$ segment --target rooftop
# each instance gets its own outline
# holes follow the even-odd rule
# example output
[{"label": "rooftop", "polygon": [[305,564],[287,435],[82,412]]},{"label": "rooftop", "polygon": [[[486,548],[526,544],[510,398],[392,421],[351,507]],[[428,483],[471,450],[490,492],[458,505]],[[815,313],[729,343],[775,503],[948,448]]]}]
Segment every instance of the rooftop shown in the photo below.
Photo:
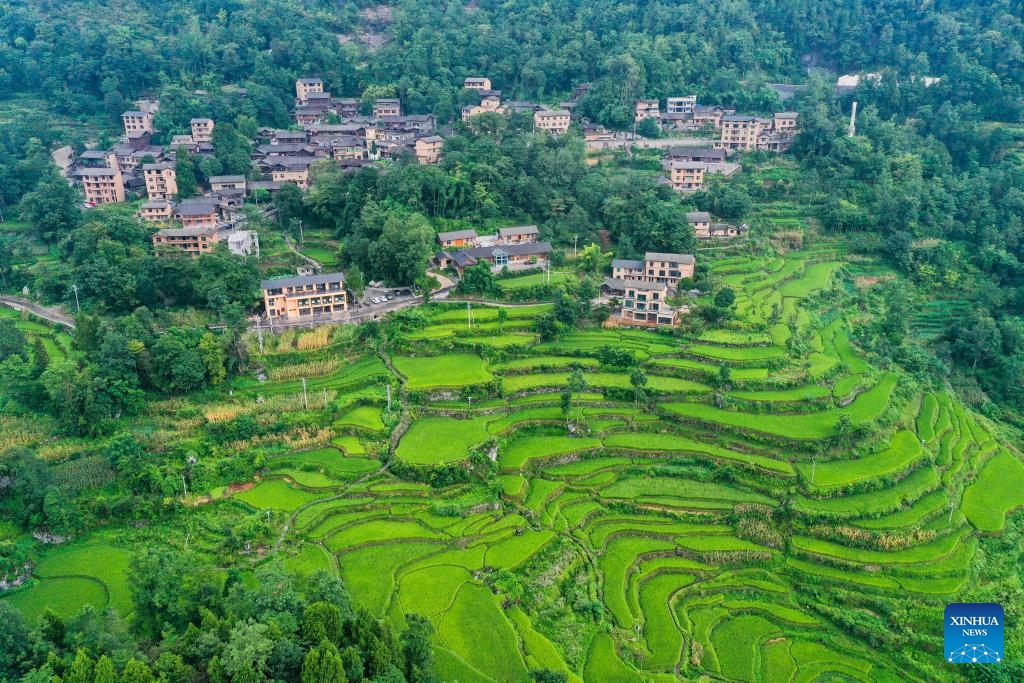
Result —
[{"label": "rooftop", "polygon": [[242,175],[226,175],[222,176],[213,176],[209,178],[210,183],[232,183],[243,182],[247,179]]},{"label": "rooftop", "polygon": [[175,213],[180,216],[203,216],[216,212],[217,208],[217,204],[216,200],[204,199],[186,199],[180,203]]},{"label": "rooftop", "polygon": [[261,281],[261,289],[267,289],[309,285],[326,284],[344,281],[344,274],[340,272],[315,275],[275,278]]},{"label": "rooftop", "polygon": [[475,230],[471,229],[464,230],[443,232],[439,232],[437,236],[439,240],[444,241],[458,239],[476,238],[477,234]]},{"label": "rooftop", "polygon": [[686,215],[688,223],[709,222],[711,217],[709,212],[695,211],[697,212],[688,212]]},{"label": "rooftop", "polygon": [[658,261],[665,261],[686,264],[690,264],[695,263],[695,259],[694,255],[684,254],[653,252],[646,252],[644,260],[649,261],[653,260]]},{"label": "rooftop", "polygon": [[612,268],[639,269],[643,269],[645,264],[643,260],[623,259],[613,259],[612,264]]},{"label": "rooftop", "polygon": [[538,234],[538,229],[536,225],[529,225],[525,226],[515,226],[498,229],[499,234],[503,236],[528,235],[533,234]]},{"label": "rooftop", "polygon": [[204,235],[215,234],[218,229],[211,227],[193,227],[191,228],[183,228],[161,229],[155,234],[163,237],[196,237]]}]

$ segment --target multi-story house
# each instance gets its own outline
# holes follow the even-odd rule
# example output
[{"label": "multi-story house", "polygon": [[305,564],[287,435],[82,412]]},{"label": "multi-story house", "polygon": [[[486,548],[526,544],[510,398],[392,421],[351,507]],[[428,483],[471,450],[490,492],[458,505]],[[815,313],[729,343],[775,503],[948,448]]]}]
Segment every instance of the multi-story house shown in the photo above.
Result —
[{"label": "multi-story house", "polygon": [[706,212],[699,211],[695,212],[688,212],[686,216],[688,224],[693,228],[696,237],[701,237],[705,238],[710,236],[711,220],[710,213]]},{"label": "multi-story house", "polygon": [[345,316],[348,310],[348,301],[344,283],[344,273],[335,273],[263,280],[260,285],[263,292],[265,311],[268,319],[281,321],[319,318],[326,319],[337,319]]},{"label": "multi-story house", "polygon": [[150,200],[143,203],[140,208],[139,215],[142,220],[149,222],[166,222],[171,220],[173,216],[173,206],[169,200]]},{"label": "multi-story house", "polygon": [[693,112],[692,124],[698,128],[708,125],[712,126],[717,129],[722,127],[722,120],[724,116],[735,114],[735,109],[730,109],[719,106],[708,106],[696,105]]},{"label": "multi-story house", "polygon": [[296,90],[296,100],[304,105],[308,101],[308,96],[312,93],[324,93],[324,84],[321,78],[301,78],[296,80],[295,86]]},{"label": "multi-story house", "polygon": [[539,233],[537,225],[528,225],[526,226],[517,226],[501,228],[498,231],[498,243],[506,245],[529,243],[537,243]]},{"label": "multi-story house", "polygon": [[121,202],[125,201],[125,191],[122,173],[118,167],[106,168],[82,168],[72,173],[73,178],[81,184],[85,197],[86,202],[91,205],[96,205]]},{"label": "multi-story house", "polygon": [[482,97],[479,105],[468,105],[462,109],[462,120],[465,121],[474,116],[488,112],[498,113],[502,112],[501,101],[500,96],[490,95]]},{"label": "multi-story house", "polygon": [[246,188],[246,179],[244,175],[227,175],[223,176],[211,176],[209,180],[211,191],[216,192],[221,192],[229,190],[241,190],[243,194]]},{"label": "multi-story house", "polygon": [[126,136],[131,137],[135,136],[141,133],[147,133],[151,134],[154,132],[153,125],[153,116],[148,112],[137,110],[123,112],[121,116]]},{"label": "multi-story house", "polygon": [[469,77],[464,80],[464,88],[474,90],[483,90],[490,91],[492,88],[490,79],[485,77]]},{"label": "multi-story house", "polygon": [[666,113],[671,114],[693,114],[697,104],[697,95],[689,95],[681,97],[668,97],[666,103]]},{"label": "multi-story house", "polygon": [[292,157],[276,161],[270,165],[270,170],[271,180],[278,182],[289,182],[298,185],[301,189],[305,190],[309,188],[309,167],[315,160],[310,157]]},{"label": "multi-story house", "polygon": [[150,164],[144,164],[142,168],[145,182],[147,195],[150,200],[170,200],[178,193],[178,187],[176,181],[176,172],[174,162],[166,161]]},{"label": "multi-story house", "polygon": [[331,150],[331,155],[335,160],[340,161],[344,159],[363,159],[367,158],[368,152],[365,142],[356,136],[344,135],[331,139],[328,144]]},{"label": "multi-story house", "polygon": [[216,229],[219,221],[218,203],[217,199],[202,198],[184,199],[174,211],[174,218],[181,221],[184,228],[205,228]]},{"label": "multi-story house", "polygon": [[373,107],[373,117],[402,116],[402,109],[400,100],[395,98],[383,98],[375,101]]},{"label": "multi-story house", "polygon": [[184,253],[193,258],[213,251],[217,243],[223,240],[224,235],[214,227],[185,227],[164,229],[155,233],[152,238],[154,249],[158,255],[171,255]]},{"label": "multi-story house", "polygon": [[192,140],[196,143],[211,143],[213,139],[214,121],[208,118],[192,118],[190,122]]},{"label": "multi-story house", "polygon": [[618,294],[622,298],[621,308],[610,320],[612,324],[652,327],[678,325],[678,314],[688,309],[678,309],[669,305],[666,300],[675,294],[682,279],[694,277],[695,259],[693,255],[653,252],[647,252],[643,260],[615,259],[612,264],[613,276],[606,279],[604,288],[607,292]]},{"label": "multi-story house", "polygon": [[534,111],[534,124],[536,129],[546,131],[554,135],[564,134],[568,131],[571,121],[571,115],[569,111],[563,109],[549,110],[544,110]]},{"label": "multi-story house", "polygon": [[702,189],[708,165],[704,162],[676,161],[666,163],[669,174],[669,182],[673,189],[683,192],[693,192]]},{"label": "multi-story house", "polygon": [[630,326],[650,327],[677,326],[679,321],[679,310],[669,305],[666,301],[672,293],[665,283],[641,281],[631,281],[624,284],[620,314],[613,319],[619,324]]},{"label": "multi-story house", "polygon": [[438,233],[437,238],[438,242],[443,249],[470,247],[478,245],[478,236],[475,230],[467,229],[468,230],[451,231]]},{"label": "multi-story house", "polygon": [[444,142],[443,138],[439,136],[429,136],[416,139],[414,147],[415,154],[417,161],[421,164],[435,164],[439,161]]},{"label": "multi-story house", "polygon": [[656,99],[639,99],[634,101],[635,109],[635,122],[638,123],[646,119],[660,119],[660,112],[659,101]]},{"label": "multi-story house", "polygon": [[774,114],[772,126],[774,131],[780,133],[788,133],[795,134],[798,129],[797,124],[798,116],[798,112],[780,112]]},{"label": "multi-story house", "polygon": [[771,121],[756,116],[740,115],[728,115],[722,117],[721,126],[721,138],[715,145],[724,149],[747,150],[757,149],[759,139],[763,132],[770,127]]}]

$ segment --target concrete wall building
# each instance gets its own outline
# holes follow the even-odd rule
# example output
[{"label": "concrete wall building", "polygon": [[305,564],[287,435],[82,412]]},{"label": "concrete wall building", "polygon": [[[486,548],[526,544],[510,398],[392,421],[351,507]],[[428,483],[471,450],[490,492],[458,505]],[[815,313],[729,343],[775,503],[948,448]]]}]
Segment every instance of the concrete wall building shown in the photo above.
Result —
[{"label": "concrete wall building", "polygon": [[156,252],[161,255],[171,255],[184,253],[194,258],[214,250],[215,245],[223,239],[223,234],[214,227],[185,227],[162,229],[153,235],[152,240]]},{"label": "concrete wall building", "polygon": [[178,191],[175,166],[174,162],[161,162],[152,164],[143,164],[143,173],[148,199],[153,200],[169,200],[176,196]]},{"label": "concrete wall building", "polygon": [[123,179],[120,168],[81,168],[73,173],[73,178],[82,185],[86,202],[92,205],[96,205],[121,202],[125,201],[125,191]]},{"label": "concrete wall building", "polygon": [[301,78],[296,80],[296,100],[304,105],[308,100],[308,95],[312,93],[324,93],[324,84],[321,78]]},{"label": "concrete wall building", "polygon": [[554,135],[564,134],[568,131],[571,121],[571,115],[569,111],[562,109],[556,110],[542,110],[534,112],[534,123],[536,129],[546,131]]},{"label": "concrete wall building", "polygon": [[260,285],[263,292],[265,311],[268,317],[274,320],[297,320],[316,317],[335,318],[342,317],[348,310],[348,300],[344,285],[344,273],[335,273],[263,280]]},{"label": "concrete wall building", "polygon": [[196,143],[211,143],[213,139],[214,121],[208,118],[192,118],[190,122],[192,140]]}]

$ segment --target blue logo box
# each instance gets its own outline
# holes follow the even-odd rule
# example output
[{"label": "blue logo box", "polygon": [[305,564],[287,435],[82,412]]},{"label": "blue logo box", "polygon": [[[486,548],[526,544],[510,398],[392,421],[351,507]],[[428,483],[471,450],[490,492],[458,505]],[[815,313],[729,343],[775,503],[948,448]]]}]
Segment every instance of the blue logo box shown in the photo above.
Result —
[{"label": "blue logo box", "polygon": [[946,607],[944,615],[944,633],[945,655],[948,662],[955,663],[997,663],[1002,661],[1005,655],[1004,648],[1004,611],[1002,606],[996,603],[952,603]]}]

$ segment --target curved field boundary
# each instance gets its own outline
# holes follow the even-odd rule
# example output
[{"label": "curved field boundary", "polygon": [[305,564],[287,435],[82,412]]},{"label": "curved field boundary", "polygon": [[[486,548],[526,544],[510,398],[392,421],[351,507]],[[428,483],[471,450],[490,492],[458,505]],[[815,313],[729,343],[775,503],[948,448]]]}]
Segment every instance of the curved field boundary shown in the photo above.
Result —
[{"label": "curved field boundary", "polygon": [[[893,435],[888,448],[854,460],[820,462],[814,467],[804,462],[797,466],[803,478],[808,481],[810,488],[816,492],[823,492],[901,473],[924,458],[925,452],[914,432],[903,430]],[[813,484],[809,481],[813,470],[814,477]]]}]

